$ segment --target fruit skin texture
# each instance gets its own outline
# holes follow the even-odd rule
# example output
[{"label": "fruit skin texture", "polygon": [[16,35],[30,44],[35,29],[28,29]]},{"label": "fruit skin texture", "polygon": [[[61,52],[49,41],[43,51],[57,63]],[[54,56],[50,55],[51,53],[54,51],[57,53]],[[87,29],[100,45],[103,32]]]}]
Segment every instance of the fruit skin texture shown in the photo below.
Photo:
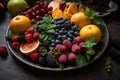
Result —
[{"label": "fruit skin texture", "polygon": [[6,46],[0,46],[0,54],[1,56],[5,56],[7,54],[7,50]]},{"label": "fruit skin texture", "polygon": [[30,26],[31,28],[31,22],[29,18],[25,16],[21,15],[19,15],[17,16],[12,18],[10,22],[9,27],[12,33],[16,34],[19,33],[24,33]]},{"label": "fruit skin texture", "polygon": [[25,10],[25,9],[28,5],[26,1],[24,0],[10,0],[7,5],[7,8],[9,12],[10,12],[12,16],[16,16],[18,14],[22,11]]},{"label": "fruit skin texture", "polygon": [[87,40],[91,37],[95,37],[95,42],[99,42],[101,39],[102,33],[101,35],[101,30],[99,29],[100,28],[95,25],[91,24],[90,25],[84,26],[80,31],[80,36],[81,36],[83,40]]},{"label": "fruit skin texture", "polygon": [[71,21],[76,23],[80,29],[85,26],[91,23],[91,20],[83,13],[85,12],[77,12],[79,13],[75,13],[71,18]]},{"label": "fruit skin texture", "polygon": [[65,45],[67,49],[71,49],[72,48],[72,44],[69,40],[65,39],[63,42],[63,45]]},{"label": "fruit skin texture", "polygon": [[13,42],[12,44],[12,48],[17,49],[19,49],[20,45],[19,42]]}]

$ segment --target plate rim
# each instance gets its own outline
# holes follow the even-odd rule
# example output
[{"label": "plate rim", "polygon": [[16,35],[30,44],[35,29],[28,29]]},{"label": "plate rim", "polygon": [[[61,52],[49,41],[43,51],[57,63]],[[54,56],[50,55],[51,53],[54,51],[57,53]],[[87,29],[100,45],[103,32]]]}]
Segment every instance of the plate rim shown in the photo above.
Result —
[{"label": "plate rim", "polygon": [[[20,61],[29,66],[39,69],[49,71],[66,71],[70,70],[81,69],[75,66],[71,67],[66,67],[62,69],[58,67],[59,68],[53,68],[41,66],[38,64],[37,65],[33,64],[32,65],[32,61],[30,62],[26,61],[22,58],[17,55],[14,51],[10,45],[9,41],[6,39],[5,38],[7,46],[10,51],[14,57],[18,59]],[[106,34],[104,35],[108,37],[104,37],[107,38],[106,43],[105,42],[104,47],[101,51],[100,53],[99,51],[99,55],[98,53],[96,58],[95,56],[95,60],[91,60],[91,61],[86,63],[83,67],[80,68],[82,68],[89,65],[90,64],[94,62],[98,59],[99,59],[106,49],[108,45],[110,36],[109,33],[107,26],[103,20],[103,25],[104,23],[106,30]],[[6,32],[5,35],[6,37],[9,33],[9,24]],[[38,65],[39,65],[39,66],[38,67]]]}]

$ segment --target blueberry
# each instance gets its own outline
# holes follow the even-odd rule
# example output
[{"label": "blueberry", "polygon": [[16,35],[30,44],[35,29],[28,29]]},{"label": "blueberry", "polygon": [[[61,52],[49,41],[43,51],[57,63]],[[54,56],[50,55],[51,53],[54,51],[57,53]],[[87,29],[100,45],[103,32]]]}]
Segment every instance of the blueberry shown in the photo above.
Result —
[{"label": "blueberry", "polygon": [[66,39],[72,42],[73,39],[69,37]]},{"label": "blueberry", "polygon": [[55,47],[56,44],[55,43],[51,43],[51,47]]},{"label": "blueberry", "polygon": [[55,42],[55,44],[61,44],[62,42],[60,40],[56,39]]},{"label": "blueberry", "polygon": [[62,16],[61,18],[56,18],[55,20],[56,22],[62,20],[63,20]]},{"label": "blueberry", "polygon": [[46,65],[46,61],[45,57],[41,56],[40,56],[38,60],[38,61],[41,66],[45,66]]},{"label": "blueberry", "polygon": [[67,35],[63,35],[61,39],[64,40],[67,38]]},{"label": "blueberry", "polygon": [[57,65],[55,59],[55,58],[50,55],[46,55],[46,62],[49,67],[56,67]]},{"label": "blueberry", "polygon": [[57,38],[60,40],[62,38],[61,34],[60,36],[59,34]]},{"label": "blueberry", "polygon": [[69,37],[71,38],[75,37],[71,34],[69,34]]},{"label": "blueberry", "polygon": [[74,34],[75,37],[79,35],[79,32],[75,31]]},{"label": "blueberry", "polygon": [[59,30],[59,35],[63,34],[63,30]]},{"label": "blueberry", "polygon": [[56,37],[57,36],[60,34],[57,32],[54,33]]}]

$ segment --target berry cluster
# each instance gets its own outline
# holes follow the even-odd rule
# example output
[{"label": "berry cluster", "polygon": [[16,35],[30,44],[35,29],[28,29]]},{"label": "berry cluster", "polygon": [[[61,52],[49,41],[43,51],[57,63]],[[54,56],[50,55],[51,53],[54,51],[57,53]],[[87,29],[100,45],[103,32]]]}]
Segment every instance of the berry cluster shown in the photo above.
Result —
[{"label": "berry cluster", "polygon": [[68,40],[72,42],[75,37],[79,35],[79,27],[78,29],[77,25],[70,21],[62,18],[57,18],[59,19],[55,19],[54,22],[56,24],[55,33],[54,32],[55,36],[55,39],[53,40],[51,40],[51,47],[55,48],[56,44],[61,44],[63,40],[67,39]]},{"label": "berry cluster", "polygon": [[31,21],[33,24],[40,20],[42,20],[42,17],[45,16],[51,15],[52,9],[52,7],[48,7],[48,3],[46,2],[41,1],[37,1],[32,8],[27,8],[26,11],[22,12],[21,13],[21,14],[27,16],[30,20],[31,18]]},{"label": "berry cluster", "polygon": [[28,28],[26,32],[25,33],[25,34],[20,35],[16,35],[12,37],[12,47],[15,49],[19,49],[20,48],[20,44],[23,43],[28,42],[29,43],[33,41],[33,40],[37,40],[39,37],[39,33],[34,31],[36,30],[32,27],[30,28]]}]

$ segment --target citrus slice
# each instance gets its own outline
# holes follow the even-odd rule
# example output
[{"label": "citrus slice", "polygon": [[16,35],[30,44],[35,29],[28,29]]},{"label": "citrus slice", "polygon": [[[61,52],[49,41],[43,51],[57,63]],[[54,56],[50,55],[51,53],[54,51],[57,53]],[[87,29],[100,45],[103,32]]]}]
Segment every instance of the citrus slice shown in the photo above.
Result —
[{"label": "citrus slice", "polygon": [[20,51],[24,54],[29,56],[30,54],[38,50],[40,42],[38,41],[40,40],[34,40],[33,42],[29,43],[24,43],[20,45]]},{"label": "citrus slice", "polygon": [[58,7],[53,10],[52,11],[52,17],[55,18],[56,18],[56,14],[58,13],[59,9]]},{"label": "citrus slice", "polygon": [[70,3],[68,8],[67,11],[69,13],[73,14],[77,13],[77,5],[76,7],[75,3]]},{"label": "citrus slice", "polygon": [[70,20],[72,16],[72,14],[65,12],[64,13],[65,15],[68,20]]}]

